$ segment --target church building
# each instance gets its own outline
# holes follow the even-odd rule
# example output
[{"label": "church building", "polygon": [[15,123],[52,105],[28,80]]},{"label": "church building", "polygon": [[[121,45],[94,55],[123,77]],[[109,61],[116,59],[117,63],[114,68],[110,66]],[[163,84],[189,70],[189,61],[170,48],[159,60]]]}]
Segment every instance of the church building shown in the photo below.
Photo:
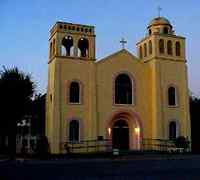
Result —
[{"label": "church building", "polygon": [[[121,149],[138,150],[142,149],[141,142],[145,139],[173,139],[179,136],[184,136],[190,140],[189,94],[188,87],[187,66],[185,52],[185,38],[176,34],[170,21],[163,17],[156,17],[148,24],[146,36],[139,41],[136,45],[138,54],[134,55],[124,48],[102,59],[97,60],[95,56],[95,27],[86,25],[68,23],[64,22],[57,22],[50,31],[49,46],[48,75],[48,83],[46,109],[46,134],[49,140],[51,153],[65,153],[64,142],[70,142],[77,144],[89,140],[102,140],[106,139],[111,141],[113,147]],[[125,44],[124,39],[120,43]]]}]

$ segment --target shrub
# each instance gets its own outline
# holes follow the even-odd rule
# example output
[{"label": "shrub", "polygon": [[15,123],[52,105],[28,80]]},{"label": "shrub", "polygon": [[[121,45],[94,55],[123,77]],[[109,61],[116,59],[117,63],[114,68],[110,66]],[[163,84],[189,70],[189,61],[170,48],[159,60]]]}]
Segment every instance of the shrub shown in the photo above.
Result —
[{"label": "shrub", "polygon": [[189,142],[185,137],[181,136],[177,137],[174,141],[174,142],[177,148],[182,148],[186,149],[189,148]]},{"label": "shrub", "polygon": [[46,136],[41,135],[38,140],[37,142],[36,151],[37,156],[42,159],[47,159],[49,156],[49,145],[48,140]]}]

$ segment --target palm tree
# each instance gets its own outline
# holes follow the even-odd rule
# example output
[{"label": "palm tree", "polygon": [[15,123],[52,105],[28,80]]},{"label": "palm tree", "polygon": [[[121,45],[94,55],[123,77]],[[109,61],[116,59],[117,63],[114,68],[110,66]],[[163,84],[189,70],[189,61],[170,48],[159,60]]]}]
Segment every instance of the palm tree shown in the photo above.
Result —
[{"label": "palm tree", "polygon": [[8,147],[9,153],[11,158],[15,158],[16,148],[16,134],[17,124],[23,117],[28,112],[35,88],[35,84],[34,83],[31,79],[30,75],[24,73],[20,71],[16,67],[9,69],[3,67],[3,69],[0,73],[0,120],[3,137],[8,136]]}]

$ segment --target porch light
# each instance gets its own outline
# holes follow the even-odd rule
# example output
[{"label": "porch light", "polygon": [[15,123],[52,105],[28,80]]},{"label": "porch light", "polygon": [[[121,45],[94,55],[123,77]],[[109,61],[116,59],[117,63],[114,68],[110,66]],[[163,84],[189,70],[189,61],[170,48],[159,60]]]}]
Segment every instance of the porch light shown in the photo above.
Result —
[{"label": "porch light", "polygon": [[111,134],[111,128],[108,128],[108,133],[110,137]]},{"label": "porch light", "polygon": [[136,128],[135,129],[135,133],[138,134],[140,133],[140,128],[138,127]]}]

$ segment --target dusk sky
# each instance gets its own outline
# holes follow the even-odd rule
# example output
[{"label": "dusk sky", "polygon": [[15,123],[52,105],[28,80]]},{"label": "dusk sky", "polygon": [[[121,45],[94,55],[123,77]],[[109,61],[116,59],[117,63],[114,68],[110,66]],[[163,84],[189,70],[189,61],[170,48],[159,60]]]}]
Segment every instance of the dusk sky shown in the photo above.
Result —
[{"label": "dusk sky", "polygon": [[4,64],[7,67],[17,66],[21,70],[32,75],[33,80],[37,82],[37,91],[42,93],[46,92],[47,82],[48,40],[49,35],[49,31],[56,21],[64,21],[73,23],[93,25],[96,26],[96,54],[97,60],[121,49],[119,41],[123,36],[127,41],[126,49],[136,55],[136,43],[144,37],[146,32],[146,28],[151,19],[158,16],[158,6],[162,7],[161,15],[170,20],[177,34],[186,37],[186,49],[188,69],[189,79],[189,89],[196,95],[200,95],[200,1],[196,0],[170,0],[166,1],[162,0],[56,0],[0,0],[0,61],[0,70]]}]

